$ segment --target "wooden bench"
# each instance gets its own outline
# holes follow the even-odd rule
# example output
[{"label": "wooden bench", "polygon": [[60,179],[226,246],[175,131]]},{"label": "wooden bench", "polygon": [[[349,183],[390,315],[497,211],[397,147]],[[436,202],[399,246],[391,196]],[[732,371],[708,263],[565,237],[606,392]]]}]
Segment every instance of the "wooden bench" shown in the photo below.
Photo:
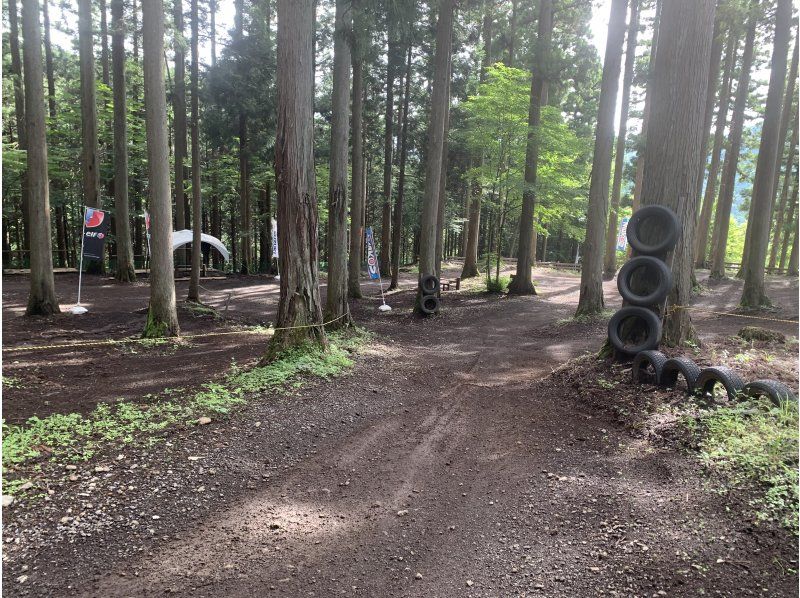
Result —
[{"label": "wooden bench", "polygon": [[440,281],[440,292],[450,291],[452,286],[454,285],[456,291],[460,290],[460,286],[461,278],[457,277],[448,281]]}]

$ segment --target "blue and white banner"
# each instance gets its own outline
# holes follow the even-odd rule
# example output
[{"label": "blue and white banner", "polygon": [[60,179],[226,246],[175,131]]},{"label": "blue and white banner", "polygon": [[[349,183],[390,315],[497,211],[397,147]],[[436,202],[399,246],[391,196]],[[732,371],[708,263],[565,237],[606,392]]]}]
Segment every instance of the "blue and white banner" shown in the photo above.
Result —
[{"label": "blue and white banner", "polygon": [[622,219],[619,226],[619,230],[617,238],[616,251],[624,251],[627,247],[627,229],[629,218],[626,217]]},{"label": "blue and white banner", "polygon": [[380,273],[377,254],[375,246],[373,231],[371,227],[367,227],[366,230],[367,266],[370,278],[374,280],[380,278]]},{"label": "blue and white banner", "polygon": [[272,250],[273,256],[276,260],[279,256],[278,247],[277,226],[277,223],[275,219],[271,219],[272,241]]}]

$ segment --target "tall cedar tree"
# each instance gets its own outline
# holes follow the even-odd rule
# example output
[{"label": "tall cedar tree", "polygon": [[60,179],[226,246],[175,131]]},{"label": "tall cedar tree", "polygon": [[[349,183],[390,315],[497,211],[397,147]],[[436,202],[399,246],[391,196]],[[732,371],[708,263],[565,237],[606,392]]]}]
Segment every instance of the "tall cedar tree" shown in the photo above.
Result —
[{"label": "tall cedar tree", "polygon": [[623,88],[621,105],[619,130],[617,136],[614,163],[614,168],[610,206],[604,258],[604,275],[611,278],[616,271],[618,214],[620,203],[622,181],[625,159],[625,147],[627,132],[627,122],[630,104],[631,89],[635,62],[639,22],[639,0],[631,0],[630,15],[627,35],[625,68],[623,78]]},{"label": "tall cedar tree", "polygon": [[350,76],[351,65],[349,39],[352,34],[352,14],[349,0],[337,0],[335,12],[334,48],[331,111],[330,171],[329,185],[327,250],[328,256],[328,281],[325,314],[326,321],[335,321],[330,325],[335,328],[350,324],[350,316],[347,293],[347,198]]},{"label": "tall cedar tree", "polygon": [[614,118],[619,79],[622,50],[625,28],[625,20],[627,0],[612,0],[601,86],[589,194],[589,203],[581,273],[580,295],[576,315],[580,316],[600,314],[604,306],[602,282],[603,257],[608,211],[608,195],[614,132]]},{"label": "tall cedar tree", "polygon": [[744,286],[741,301],[743,307],[756,308],[770,305],[764,286],[765,264],[771,222],[774,184],[782,103],[787,67],[787,55],[791,30],[792,0],[778,0],[775,15],[775,28],[769,85],[757,164],[753,186],[749,218],[751,229],[750,243],[744,256],[743,268],[744,272]]},{"label": "tall cedar tree", "polygon": [[23,55],[25,79],[24,84],[26,129],[28,136],[27,158],[30,226],[30,291],[26,311],[26,315],[49,315],[61,311],[55,294],[50,226],[49,186],[45,124],[45,117],[41,45],[41,37],[38,0],[22,0],[22,23],[24,39]]},{"label": "tall cedar tree", "polygon": [[[249,195],[249,177],[250,173],[249,158],[248,118],[245,110],[242,106],[239,116],[239,166],[240,224],[240,270],[242,274],[248,274],[251,270],[252,265],[251,220],[251,209]],[[244,0],[236,0],[235,37],[241,47],[244,37]]]},{"label": "tall cedar tree", "polygon": [[750,7],[744,48],[739,72],[730,128],[728,146],[725,157],[714,221],[714,227],[712,237],[712,252],[710,278],[715,281],[725,278],[725,259],[731,211],[741,145],[746,105],[749,94],[750,77],[753,60],[756,29],[760,12],[759,0],[752,0]]},{"label": "tall cedar tree", "polygon": [[392,236],[392,249],[391,282],[388,290],[398,289],[399,284],[399,272],[401,261],[401,246],[406,169],[406,165],[408,149],[408,117],[410,98],[410,88],[412,57],[412,46],[409,41],[407,50],[402,109],[402,122],[400,142],[399,171],[398,175],[397,194],[394,206]]},{"label": "tall cedar tree", "polygon": [[97,111],[96,106],[96,93],[93,38],[92,7],[92,0],[79,0],[78,4],[79,14],[79,43],[80,65],[81,109],[82,154],[83,199],[84,205],[95,208],[103,207],[99,191]]},{"label": "tall cedar tree", "polygon": [[112,24],[112,51],[114,134],[114,183],[115,229],[117,260],[115,279],[122,282],[131,282],[135,280],[135,275],[129,213],[128,182],[127,115],[125,64],[125,28],[123,0],[111,0]]},{"label": "tall cedar tree", "polygon": [[419,270],[420,279],[427,275],[436,275],[436,234],[438,215],[438,202],[442,172],[442,162],[449,83],[449,68],[452,43],[454,0],[439,0],[436,34],[436,47],[434,61],[434,73],[429,126],[424,190],[420,223]]},{"label": "tall cedar tree", "polygon": [[[780,247],[781,237],[785,227],[787,207],[793,167],[795,162],[796,150],[798,142],[798,115],[795,107],[793,110],[792,135],[784,169],[784,173],[780,199],[776,216],[768,266],[768,270],[771,271],[775,269],[778,255]],[[790,104],[789,109],[793,108]]]},{"label": "tall cedar tree", "polygon": [[539,129],[543,96],[547,93],[546,87],[549,74],[550,50],[553,28],[553,11],[552,0],[540,0],[535,61],[532,76],[530,96],[522,204],[519,226],[519,237],[516,275],[509,287],[509,293],[518,294],[536,294],[531,275],[531,270],[535,256],[534,216],[536,197],[536,185],[539,156]]},{"label": "tall cedar tree", "polygon": [[[25,101],[22,68],[22,63],[19,44],[19,30],[17,8],[17,0],[9,0],[8,4],[9,26],[9,35],[11,58],[11,72],[14,90],[14,98],[15,118],[17,126],[17,145],[20,150],[27,150],[27,138],[25,122]],[[29,195],[27,187],[27,173],[23,173],[21,184],[21,212],[23,224],[22,250],[29,250]]]},{"label": "tall cedar tree", "polygon": [[398,63],[401,58],[401,47],[398,34],[398,17],[396,3],[391,1],[386,3],[387,21],[387,42],[386,96],[384,122],[384,152],[383,175],[383,197],[380,260],[379,264],[382,275],[390,273],[391,253],[391,204],[392,184],[394,105],[394,85]]},{"label": "tall cedar tree", "polygon": [[191,0],[191,69],[190,76],[191,110],[191,168],[192,190],[192,236],[191,269],[187,300],[200,303],[199,283],[202,258],[201,248],[202,230],[201,168],[200,160],[199,115],[199,21],[198,0]]},{"label": "tall cedar tree", "polygon": [[363,50],[361,37],[364,33],[364,20],[362,11],[361,0],[351,0],[351,8],[353,12],[354,34],[351,38],[352,78],[352,183],[350,215],[350,248],[348,260],[348,294],[351,298],[360,299],[362,295],[360,286],[361,260],[364,236],[363,223],[365,211],[364,194],[365,190],[364,179],[363,118],[364,96],[363,81]]},{"label": "tall cedar tree", "polygon": [[[178,230],[187,229],[186,215],[185,162],[187,151],[186,97],[185,88],[185,46],[183,9],[182,0],[174,0],[174,62],[173,97],[174,145],[174,172],[175,224]],[[185,250],[181,248],[178,252],[179,261],[185,262]]]},{"label": "tall cedar tree", "polygon": [[715,125],[715,132],[701,210],[696,232],[695,263],[695,268],[702,268],[707,266],[707,250],[709,243],[708,237],[716,192],[725,130],[727,126],[732,83],[732,77],[739,37],[738,27],[730,26],[725,54],[725,63],[722,82],[719,92],[718,110]]},{"label": "tall cedar tree", "polygon": [[275,170],[278,200],[277,213],[280,266],[280,298],[277,312],[275,336],[271,339],[265,361],[273,360],[287,350],[309,342],[327,346],[318,285],[318,223],[313,148],[313,58],[312,41],[314,25],[313,0],[278,0],[277,93],[277,129],[275,149]]},{"label": "tall cedar tree", "polygon": [[[654,67],[654,89],[648,141],[645,147],[645,165],[642,192],[642,205],[660,204],[672,209],[682,224],[680,236],[670,260],[674,283],[668,298],[668,306],[686,306],[691,301],[695,222],[697,203],[697,180],[703,170],[706,152],[703,146],[703,126],[705,114],[705,99],[709,75],[711,44],[715,10],[714,0],[671,0],[663,5],[660,26],[659,46]],[[663,340],[668,344],[679,345],[696,336],[687,310],[668,308],[664,318]],[[680,95],[673,92],[677,89],[685,90]]]},{"label": "tall cedar tree", "polygon": [[147,322],[143,333],[143,337],[158,337],[178,335],[179,329],[176,308],[172,249],[172,213],[170,197],[170,168],[167,138],[168,132],[163,53],[164,49],[164,21],[163,0],[146,0],[142,5],[143,62],[147,156],[151,219],[150,298]]}]

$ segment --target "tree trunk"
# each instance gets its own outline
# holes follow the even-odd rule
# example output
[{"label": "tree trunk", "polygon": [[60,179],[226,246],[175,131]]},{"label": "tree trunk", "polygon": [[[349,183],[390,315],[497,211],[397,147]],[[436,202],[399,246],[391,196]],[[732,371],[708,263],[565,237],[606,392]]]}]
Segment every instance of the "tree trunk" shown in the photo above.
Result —
[{"label": "tree trunk", "polygon": [[749,247],[743,261],[744,286],[741,301],[742,307],[757,308],[771,305],[764,288],[765,262],[770,229],[776,164],[779,149],[778,145],[782,100],[787,71],[787,54],[791,30],[792,0],[777,0],[776,18],[770,79],[761,134],[761,139],[748,219],[751,224],[751,235]]},{"label": "tree trunk", "polygon": [[115,212],[115,229],[117,256],[116,279],[121,282],[131,282],[135,280],[128,201],[128,178],[126,80],[125,73],[125,28],[123,0],[111,0],[112,25],[114,141],[114,190]]},{"label": "tree trunk", "polygon": [[431,100],[424,190],[420,223],[420,250],[419,273],[420,277],[436,274],[436,234],[440,178],[442,174],[442,163],[449,81],[449,66],[451,53],[454,0],[440,0],[436,30],[436,47],[434,61],[433,90]]},{"label": "tree trunk", "polygon": [[726,152],[715,216],[714,230],[712,236],[712,259],[710,277],[713,281],[725,278],[725,258],[731,210],[743,129],[745,107],[749,93],[750,73],[753,60],[754,44],[758,15],[758,0],[753,0],[750,9],[750,13],[739,75],[730,128],[729,145]]},{"label": "tree trunk", "polygon": [[[175,225],[177,230],[187,229],[186,213],[185,162],[187,151],[187,134],[185,80],[185,49],[183,9],[182,0],[174,0],[173,13],[175,30],[174,35],[174,77],[173,110],[174,142],[174,169]],[[179,263],[186,263],[186,250],[182,248],[177,251]]]},{"label": "tree trunk", "polygon": [[[478,260],[481,222],[480,220],[481,212],[482,188],[478,182],[474,180],[468,212],[468,218],[466,236],[464,264],[460,278],[469,278],[479,276]],[[491,11],[493,4],[485,0],[482,28],[482,33],[484,49],[479,78],[481,83],[485,80],[486,70],[491,63],[492,55],[492,18]],[[478,166],[484,157],[475,157],[475,162]]]},{"label": "tree trunk", "polygon": [[412,46],[410,42],[407,51],[402,112],[402,121],[399,164],[398,187],[394,208],[394,218],[392,232],[392,261],[390,291],[399,288],[399,270],[401,263],[401,246],[403,219],[403,204],[404,200],[408,134],[408,115],[410,95],[410,88],[412,57]]},{"label": "tree trunk", "polygon": [[[330,174],[329,184],[327,251],[328,255],[328,281],[325,312],[325,320],[332,322],[332,328],[339,328],[351,324],[347,293],[348,289],[347,278],[348,273],[347,252],[347,199],[349,120],[350,72],[351,66],[349,38],[352,34],[352,13],[347,0],[337,0],[335,11],[333,73],[331,109]],[[391,181],[391,162],[389,176]]]},{"label": "tree trunk", "polygon": [[191,100],[191,166],[192,188],[192,234],[191,271],[187,300],[200,303],[199,283],[201,270],[202,254],[202,207],[199,120],[199,23],[198,0],[191,0],[191,70],[190,74]]},{"label": "tree trunk", "polygon": [[105,86],[110,87],[109,57],[108,32],[107,17],[107,7],[106,0],[99,0],[100,26],[101,48],[101,65],[102,81]]},{"label": "tree trunk", "polygon": [[608,210],[608,192],[611,164],[614,127],[614,118],[618,87],[623,41],[625,30],[625,19],[627,0],[612,0],[611,11],[601,85],[597,124],[589,193],[589,202],[581,277],[580,294],[576,315],[581,316],[598,314],[602,312],[604,305],[602,282],[603,258]]},{"label": "tree trunk", "polygon": [[391,264],[391,209],[394,111],[394,84],[397,67],[397,55],[400,50],[396,9],[391,3],[387,3],[387,28],[388,46],[386,80],[386,99],[384,123],[383,203],[379,268],[383,276],[390,272]]},{"label": "tree trunk", "polygon": [[49,0],[45,0],[42,5],[42,10],[44,29],[44,41],[45,57],[46,73],[48,89],[48,105],[50,119],[55,118],[56,114],[55,85],[51,38],[50,31],[49,6]]},{"label": "tree trunk", "polygon": [[447,200],[446,196],[447,174],[447,170],[449,147],[450,98],[450,82],[452,70],[452,60],[448,64],[448,73],[447,100],[445,105],[444,126],[444,131],[442,147],[442,160],[437,201],[437,215],[436,232],[435,255],[435,273],[437,277],[441,278],[441,267],[443,255],[443,230],[445,225]]},{"label": "tree trunk", "polygon": [[[786,161],[781,196],[775,220],[775,225],[769,259],[768,270],[774,270],[780,245],[781,233],[783,232],[791,182],[792,170],[795,158],[795,151],[798,141],[798,120],[797,113],[793,112],[792,134],[788,156]],[[791,104],[787,109],[792,110]]]},{"label": "tree trunk", "polygon": [[[351,48],[352,58],[352,187],[350,217],[350,247],[348,263],[348,293],[351,298],[360,299],[362,295],[360,286],[361,258],[363,243],[363,222],[365,208],[364,197],[364,184],[363,121],[363,62],[362,51],[358,44],[358,37],[354,35]],[[361,17],[361,0],[352,0],[352,7],[355,32],[362,31],[363,21]]]},{"label": "tree trunk", "polygon": [[278,0],[277,104],[277,132],[275,148],[275,169],[278,197],[278,238],[280,246],[280,298],[277,313],[275,334],[271,340],[266,359],[273,359],[286,350],[309,342],[326,345],[318,283],[317,240],[317,209],[313,149],[313,124],[312,35],[314,24],[312,0]]},{"label": "tree trunk", "polygon": [[92,0],[79,0],[79,33],[80,67],[81,101],[82,160],[84,205],[91,207],[98,208],[102,207],[99,192],[99,184],[96,97],[95,82],[92,13]]},{"label": "tree trunk", "polygon": [[625,68],[623,78],[622,104],[620,111],[620,121],[616,144],[612,189],[604,258],[604,275],[609,278],[613,277],[617,269],[617,240],[618,214],[620,202],[622,179],[625,160],[625,146],[627,131],[627,124],[630,102],[630,95],[635,59],[639,22],[639,9],[638,0],[631,0],[630,17],[627,36]]},{"label": "tree trunk", "polygon": [[[242,107],[238,117],[239,137],[239,169],[240,225],[239,229],[240,239],[240,272],[247,275],[252,268],[251,210],[249,192],[249,157],[248,118],[246,113]],[[235,38],[241,43],[244,36],[244,4],[243,0],[237,0],[236,5]]]},{"label": "tree trunk", "polygon": [[150,196],[151,234],[150,281],[150,300],[147,323],[143,332],[143,337],[158,337],[179,335],[179,327],[176,309],[172,247],[172,214],[170,198],[170,172],[167,136],[167,117],[163,54],[164,42],[164,13],[163,0],[146,0],[142,5],[143,49],[143,65],[148,176]]},{"label": "tree trunk", "polygon": [[793,187],[792,197],[789,203],[789,211],[784,228],[779,267],[782,271],[786,266],[786,261],[789,244],[792,233],[796,232],[798,223],[795,219],[795,214],[798,208],[798,171],[795,171],[793,179],[794,182]]},{"label": "tree trunk", "polygon": [[[680,236],[671,258],[674,283],[667,300],[669,306],[687,306],[691,299],[694,250],[695,217],[697,206],[697,180],[704,167],[703,126],[715,8],[714,0],[672,0],[663,4],[660,28],[659,48],[655,61],[653,98],[648,141],[645,148],[645,167],[642,191],[642,205],[661,204],[672,209],[682,224]],[[676,346],[696,337],[688,310],[668,308],[664,318],[663,342]],[[677,89],[683,90],[679,95],[673,92]]]},{"label": "tree trunk", "polygon": [[22,24],[24,39],[24,59],[25,124],[28,140],[27,161],[30,226],[30,287],[26,315],[48,315],[60,312],[54,284],[50,222],[49,185],[46,138],[40,26],[38,0],[22,0]]},{"label": "tree trunk", "polygon": [[[634,188],[632,206],[632,211],[635,212],[641,204],[641,195],[644,167],[644,145],[646,142],[649,120],[651,109],[653,81],[653,74],[658,44],[659,30],[659,24],[663,0],[656,0],[655,15],[653,25],[653,34],[650,51],[645,94],[645,99],[642,116],[642,127],[637,151]],[[629,254],[631,250],[629,246],[628,250]]]},{"label": "tree trunk", "polygon": [[700,216],[697,227],[695,253],[695,268],[707,267],[707,258],[708,238],[717,185],[725,129],[727,125],[727,117],[729,110],[733,69],[736,61],[736,49],[738,45],[738,31],[736,27],[730,26],[726,50],[725,63],[716,122],[714,139],[711,158]]},{"label": "tree trunk", "polygon": [[536,187],[539,153],[539,130],[542,101],[547,92],[550,64],[550,49],[553,27],[553,11],[552,0],[540,0],[538,22],[536,55],[531,84],[522,205],[519,223],[519,237],[516,274],[508,289],[511,294],[536,294],[532,279],[531,271],[535,258],[534,215],[536,199]]}]

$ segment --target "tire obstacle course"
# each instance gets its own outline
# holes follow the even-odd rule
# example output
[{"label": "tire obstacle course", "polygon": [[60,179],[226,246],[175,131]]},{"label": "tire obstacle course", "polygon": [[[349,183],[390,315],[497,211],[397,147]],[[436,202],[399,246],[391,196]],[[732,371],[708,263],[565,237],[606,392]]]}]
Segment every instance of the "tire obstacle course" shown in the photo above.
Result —
[{"label": "tire obstacle course", "polygon": [[434,275],[425,275],[419,279],[420,298],[419,301],[420,310],[427,315],[433,315],[439,312],[440,306],[440,301],[438,295],[440,288],[440,280]]},{"label": "tire obstacle course", "polygon": [[683,376],[687,389],[687,394],[698,398],[711,407],[721,404],[716,398],[715,389],[720,384],[725,390],[725,394],[729,403],[737,402],[743,398],[768,398],[777,408],[786,402],[797,402],[797,397],[789,387],[779,381],[768,379],[756,380],[748,383],[734,370],[726,366],[712,366],[700,369],[692,360],[682,356],[669,359],[661,351],[645,350],[637,354],[634,358],[632,368],[632,378],[635,383],[645,383],[668,388],[676,388],[679,376]]}]

